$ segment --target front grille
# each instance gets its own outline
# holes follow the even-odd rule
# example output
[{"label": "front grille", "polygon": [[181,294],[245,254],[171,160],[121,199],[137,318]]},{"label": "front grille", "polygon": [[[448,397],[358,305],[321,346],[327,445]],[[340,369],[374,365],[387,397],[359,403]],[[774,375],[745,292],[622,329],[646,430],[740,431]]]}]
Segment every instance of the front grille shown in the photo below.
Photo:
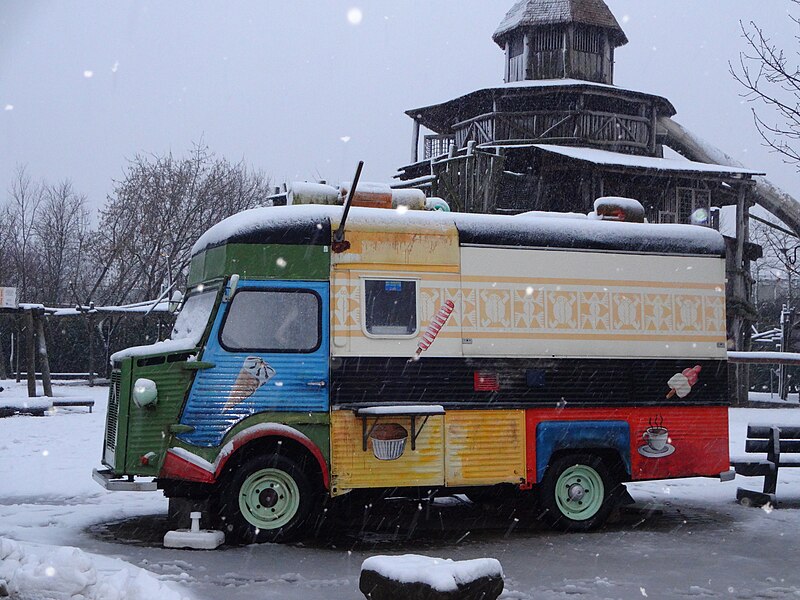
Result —
[{"label": "front grille", "polygon": [[113,451],[116,446],[117,429],[119,406],[119,402],[121,383],[121,372],[118,370],[114,370],[111,375],[111,382],[109,390],[109,395],[107,416],[106,429],[106,448]]}]

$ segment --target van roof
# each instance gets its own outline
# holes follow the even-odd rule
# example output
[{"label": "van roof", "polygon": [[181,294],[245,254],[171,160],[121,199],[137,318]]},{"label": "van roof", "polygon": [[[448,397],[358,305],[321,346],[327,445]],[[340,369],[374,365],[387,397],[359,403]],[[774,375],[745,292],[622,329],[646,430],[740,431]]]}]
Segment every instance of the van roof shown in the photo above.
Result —
[{"label": "van roof", "polygon": [[[666,254],[683,254],[724,256],[725,248],[723,237],[711,228],[689,225],[643,224],[584,219],[566,215],[562,218],[550,214],[546,216],[536,214],[512,216],[416,211],[401,212],[396,210],[353,207],[349,215],[345,230],[428,232],[442,231],[443,236],[455,226],[458,232],[460,245],[503,246]],[[208,249],[227,244],[275,244],[324,246],[331,244],[332,232],[338,225],[343,213],[342,206],[301,205],[295,206],[258,208],[244,211],[222,221],[205,232],[194,245],[191,254],[196,255]]]}]

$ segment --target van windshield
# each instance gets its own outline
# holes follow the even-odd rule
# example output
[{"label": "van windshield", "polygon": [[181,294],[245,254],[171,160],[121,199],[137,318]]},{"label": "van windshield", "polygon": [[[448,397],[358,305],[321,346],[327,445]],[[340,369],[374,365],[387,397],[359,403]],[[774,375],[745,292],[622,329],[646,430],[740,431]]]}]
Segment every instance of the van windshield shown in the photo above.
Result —
[{"label": "van windshield", "polygon": [[190,293],[179,313],[170,336],[172,340],[191,340],[198,345],[211,315],[214,306],[218,288],[205,287],[201,285]]}]

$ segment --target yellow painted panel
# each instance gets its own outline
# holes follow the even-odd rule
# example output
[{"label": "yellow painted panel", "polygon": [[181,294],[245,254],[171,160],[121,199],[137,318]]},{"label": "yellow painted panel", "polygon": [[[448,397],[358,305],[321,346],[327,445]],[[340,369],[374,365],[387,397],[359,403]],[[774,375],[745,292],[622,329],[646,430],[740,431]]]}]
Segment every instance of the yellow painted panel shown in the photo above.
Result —
[{"label": "yellow painted panel", "polygon": [[366,231],[348,228],[347,239],[351,245],[347,252],[332,254],[333,268],[340,268],[344,265],[370,265],[384,267],[391,264],[395,270],[400,265],[415,265],[437,267],[453,267],[449,270],[457,272],[460,264],[460,252],[457,230],[452,226],[444,230],[424,231]]},{"label": "yellow painted panel", "polygon": [[488,485],[506,482],[519,483],[525,480],[525,439],[524,410],[466,410],[464,411],[448,411],[446,417],[445,434],[446,456],[446,482],[447,486],[470,485]]},{"label": "yellow painted panel", "polygon": [[[444,484],[443,429],[443,416],[431,416],[418,436],[415,450],[411,450],[411,417],[382,416],[379,422],[383,424],[396,423],[404,427],[409,434],[402,456],[394,460],[380,460],[375,457],[373,441],[369,439],[366,453],[362,448],[362,420],[349,410],[332,411],[331,420],[331,491],[334,496],[344,493],[352,489],[415,486],[440,486]],[[368,431],[375,419],[371,416],[368,420]],[[425,417],[416,419],[420,425]]]}]

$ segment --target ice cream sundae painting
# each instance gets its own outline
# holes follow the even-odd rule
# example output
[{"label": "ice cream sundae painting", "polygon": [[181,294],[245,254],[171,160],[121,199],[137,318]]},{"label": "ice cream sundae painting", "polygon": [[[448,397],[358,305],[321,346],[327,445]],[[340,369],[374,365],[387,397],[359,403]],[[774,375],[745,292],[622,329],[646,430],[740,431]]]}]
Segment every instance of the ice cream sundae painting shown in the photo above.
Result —
[{"label": "ice cream sundae painting", "polygon": [[226,410],[236,406],[249,398],[275,375],[276,371],[262,358],[254,356],[250,356],[245,359],[237,377],[232,387],[224,408]]},{"label": "ice cream sundae painting", "polygon": [[664,425],[664,418],[658,415],[657,417],[649,419],[649,426],[643,434],[642,439],[646,443],[638,448],[638,452],[643,456],[649,458],[662,458],[670,455],[675,452],[675,448],[671,443],[668,429]]}]

